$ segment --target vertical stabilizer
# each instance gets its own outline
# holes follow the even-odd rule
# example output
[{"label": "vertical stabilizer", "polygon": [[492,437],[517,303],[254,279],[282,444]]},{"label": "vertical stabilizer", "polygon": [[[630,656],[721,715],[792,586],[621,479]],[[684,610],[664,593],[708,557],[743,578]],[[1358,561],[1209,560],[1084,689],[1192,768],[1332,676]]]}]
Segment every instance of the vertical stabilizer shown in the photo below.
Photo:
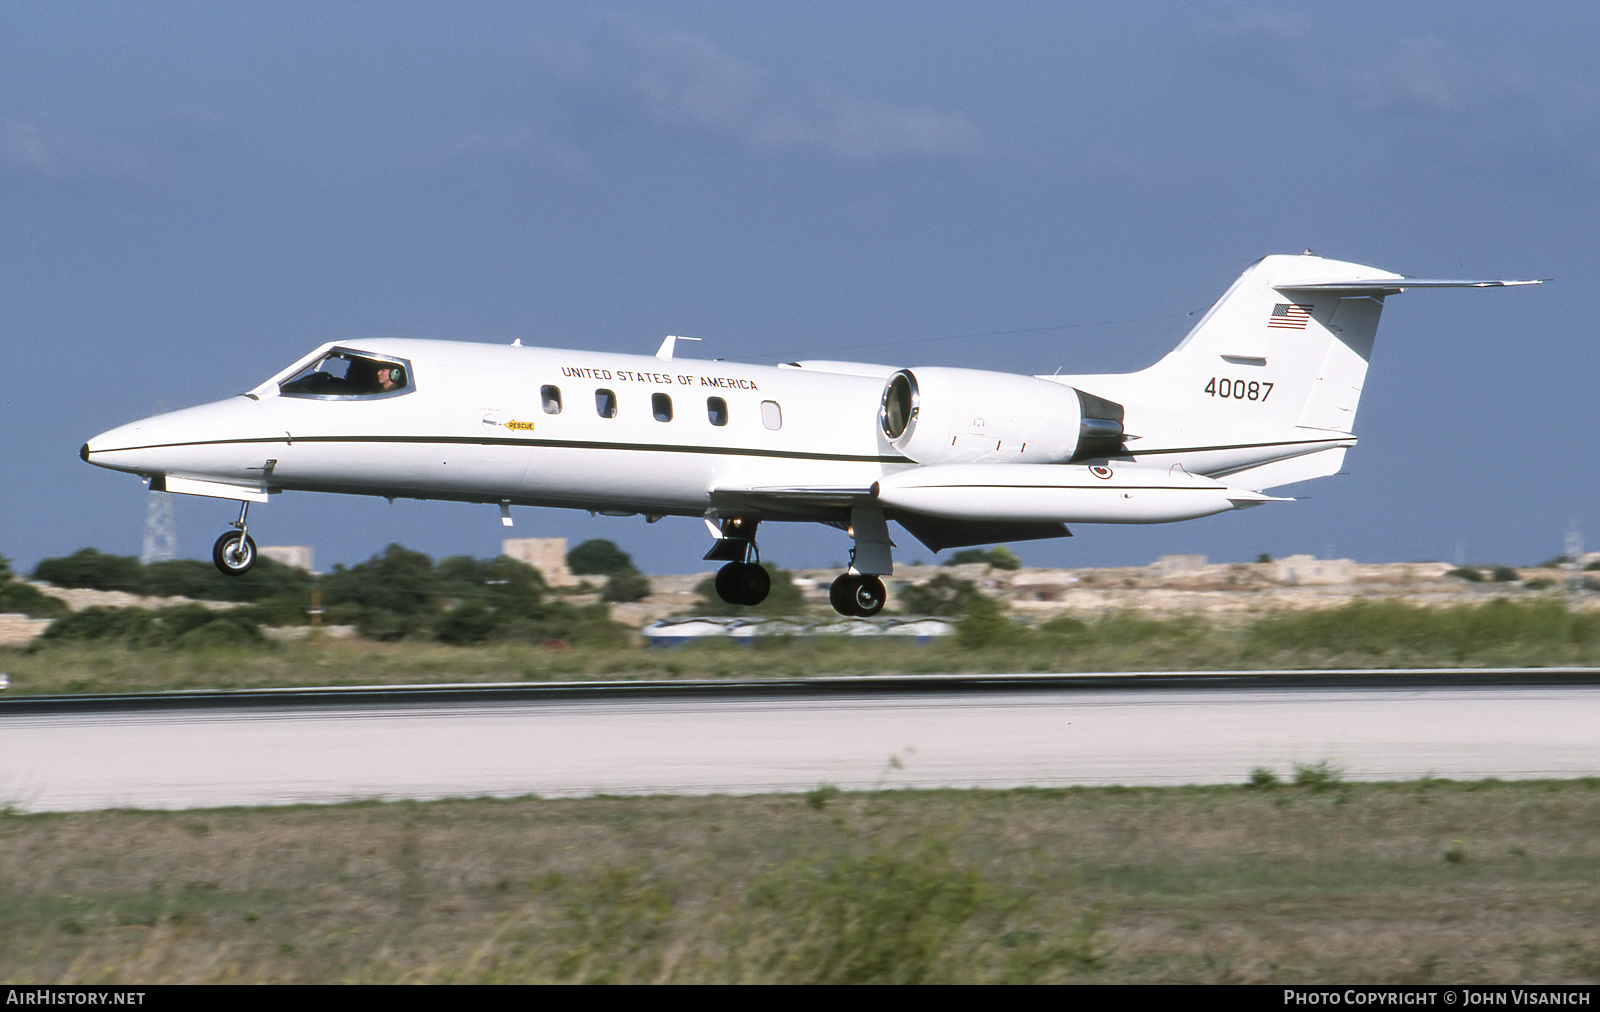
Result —
[{"label": "vertical stabilizer", "polygon": [[1173,351],[1139,375],[1169,410],[1254,423],[1350,433],[1373,345],[1388,281],[1398,290],[1401,276],[1370,267],[1308,255],[1269,255],[1246,270]]}]

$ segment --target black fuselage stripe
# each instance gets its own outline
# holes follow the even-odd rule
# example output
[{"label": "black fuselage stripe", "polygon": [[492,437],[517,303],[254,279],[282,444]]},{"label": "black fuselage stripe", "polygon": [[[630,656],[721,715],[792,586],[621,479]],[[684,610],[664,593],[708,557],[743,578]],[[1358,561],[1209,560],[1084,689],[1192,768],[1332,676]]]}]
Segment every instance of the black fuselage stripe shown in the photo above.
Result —
[{"label": "black fuselage stripe", "polygon": [[903,456],[877,456],[729,447],[664,444],[618,443],[592,441],[453,436],[396,436],[374,435],[350,436],[298,436],[287,434],[282,437],[253,437],[234,439],[203,440],[113,448],[92,449],[90,453],[130,451],[239,444],[356,443],[505,446],[537,448],[561,448],[770,457],[872,463],[913,463]]},{"label": "black fuselage stripe", "polygon": [[[905,456],[882,456],[694,445],[456,436],[396,436],[376,435],[346,436],[296,436],[288,434],[282,437],[253,437],[234,439],[204,440],[112,448],[93,449],[91,453],[129,451],[238,444],[353,443],[508,446],[747,456],[889,464],[916,463]],[[1125,456],[1135,458],[1150,455],[1256,449],[1351,442],[1354,436],[1334,438],[1169,448],[1144,448],[1128,451]],[[1111,455],[1108,459],[1118,459],[1125,455]]]}]

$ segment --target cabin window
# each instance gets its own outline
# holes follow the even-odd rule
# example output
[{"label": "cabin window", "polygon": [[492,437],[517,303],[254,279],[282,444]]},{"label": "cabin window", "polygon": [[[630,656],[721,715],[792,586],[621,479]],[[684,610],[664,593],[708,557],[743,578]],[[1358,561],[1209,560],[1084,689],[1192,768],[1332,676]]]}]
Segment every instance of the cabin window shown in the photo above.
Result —
[{"label": "cabin window", "polygon": [[770,430],[777,430],[782,428],[782,414],[780,405],[776,401],[766,400],[761,403],[761,413],[763,425]]},{"label": "cabin window", "polygon": [[562,409],[561,390],[555,385],[543,385],[541,389],[541,400],[544,413],[552,415],[560,414]]},{"label": "cabin window", "polygon": [[407,393],[414,389],[409,363],[402,359],[393,359],[348,349],[335,348],[288,379],[279,386],[281,395],[322,399],[377,398]]},{"label": "cabin window", "polygon": [[710,423],[715,426],[725,426],[728,421],[728,406],[726,400],[720,397],[710,397],[707,401],[707,412]]},{"label": "cabin window", "polygon": [[659,422],[670,422],[673,417],[673,409],[670,395],[658,392],[652,395],[652,409],[653,417]]},{"label": "cabin window", "polygon": [[615,393],[608,389],[597,389],[595,393],[596,410],[599,416],[605,418],[614,418],[617,414],[617,401]]}]

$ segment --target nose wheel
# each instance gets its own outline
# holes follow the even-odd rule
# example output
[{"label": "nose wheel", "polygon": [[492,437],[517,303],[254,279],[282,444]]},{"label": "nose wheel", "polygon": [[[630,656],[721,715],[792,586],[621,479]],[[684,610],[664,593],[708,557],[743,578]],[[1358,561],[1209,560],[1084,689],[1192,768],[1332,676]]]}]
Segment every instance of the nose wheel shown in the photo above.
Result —
[{"label": "nose wheel", "polygon": [[237,531],[228,531],[218,538],[213,547],[213,561],[220,571],[228,575],[242,575],[253,567],[256,559],[257,549],[254,541],[248,534]]},{"label": "nose wheel", "polygon": [[223,574],[233,576],[243,575],[254,566],[257,556],[256,544],[247,532],[247,517],[249,502],[242,502],[239,519],[230,525],[237,529],[228,531],[221,535],[213,545],[213,563]]},{"label": "nose wheel", "polygon": [[844,573],[834,581],[830,589],[830,603],[840,615],[856,617],[870,617],[879,613],[886,603],[886,589],[881,579],[874,575]]}]

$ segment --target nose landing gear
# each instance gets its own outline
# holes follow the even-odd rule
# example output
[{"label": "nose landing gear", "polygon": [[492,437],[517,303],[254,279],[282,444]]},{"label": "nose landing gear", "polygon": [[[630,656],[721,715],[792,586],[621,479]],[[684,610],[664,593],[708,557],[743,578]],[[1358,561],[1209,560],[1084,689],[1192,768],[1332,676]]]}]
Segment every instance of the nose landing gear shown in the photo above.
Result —
[{"label": "nose landing gear", "polygon": [[241,504],[240,518],[229,525],[237,529],[225,532],[216,541],[213,548],[213,562],[223,574],[234,576],[242,575],[250,570],[255,563],[257,555],[256,544],[247,532],[247,517],[249,502],[244,500]]}]

